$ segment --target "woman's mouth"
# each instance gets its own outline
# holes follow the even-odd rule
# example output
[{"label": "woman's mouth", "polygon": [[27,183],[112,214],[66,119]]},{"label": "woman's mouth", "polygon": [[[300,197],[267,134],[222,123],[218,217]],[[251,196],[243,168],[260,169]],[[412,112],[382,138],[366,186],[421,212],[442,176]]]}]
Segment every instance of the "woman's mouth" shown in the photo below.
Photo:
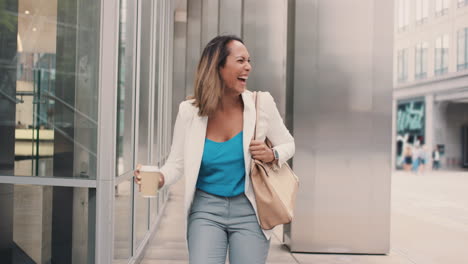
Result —
[{"label": "woman's mouth", "polygon": [[243,84],[246,84],[248,77],[244,76],[236,78]]}]

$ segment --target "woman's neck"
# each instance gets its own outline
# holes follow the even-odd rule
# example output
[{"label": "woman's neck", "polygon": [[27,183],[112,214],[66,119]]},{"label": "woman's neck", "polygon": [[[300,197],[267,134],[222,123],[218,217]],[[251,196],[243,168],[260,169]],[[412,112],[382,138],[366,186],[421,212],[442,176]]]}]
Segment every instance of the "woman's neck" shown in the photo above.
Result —
[{"label": "woman's neck", "polygon": [[225,111],[229,111],[238,108],[242,108],[243,104],[243,101],[241,95],[237,94],[224,94],[222,98],[222,110]]}]

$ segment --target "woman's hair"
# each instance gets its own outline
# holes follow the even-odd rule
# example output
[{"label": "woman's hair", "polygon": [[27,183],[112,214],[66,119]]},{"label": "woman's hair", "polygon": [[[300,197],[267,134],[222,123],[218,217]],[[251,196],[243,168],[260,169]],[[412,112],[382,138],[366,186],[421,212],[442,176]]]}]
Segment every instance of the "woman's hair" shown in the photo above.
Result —
[{"label": "woman's hair", "polygon": [[232,35],[222,35],[214,38],[205,46],[197,68],[194,85],[194,96],[189,97],[196,100],[192,104],[199,108],[198,116],[209,116],[217,110],[221,102],[221,99],[223,95],[224,84],[219,72],[220,68],[225,66],[227,58],[231,51],[226,46],[232,41],[244,42],[239,37]]}]

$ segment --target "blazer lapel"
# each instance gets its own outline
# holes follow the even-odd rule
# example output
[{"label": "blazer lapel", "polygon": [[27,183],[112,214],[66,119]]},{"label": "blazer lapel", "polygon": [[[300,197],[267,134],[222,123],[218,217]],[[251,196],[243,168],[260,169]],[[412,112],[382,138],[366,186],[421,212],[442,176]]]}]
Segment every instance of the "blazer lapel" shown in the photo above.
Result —
[{"label": "blazer lapel", "polygon": [[195,186],[197,180],[202,158],[203,153],[206,134],[207,125],[208,117],[202,117],[198,116],[198,113],[194,113],[195,116],[190,130],[186,131],[189,144],[190,144],[187,150],[188,152],[185,158],[189,159],[186,169],[189,170],[185,173],[188,177],[185,179],[191,182],[188,184]]},{"label": "blazer lapel", "polygon": [[243,146],[246,177],[245,192],[247,193],[250,187],[250,176],[249,178],[250,173],[251,157],[249,149],[249,146],[253,136],[256,119],[256,111],[254,102],[252,96],[252,92],[248,91],[242,92],[242,98],[244,103],[243,124]]}]

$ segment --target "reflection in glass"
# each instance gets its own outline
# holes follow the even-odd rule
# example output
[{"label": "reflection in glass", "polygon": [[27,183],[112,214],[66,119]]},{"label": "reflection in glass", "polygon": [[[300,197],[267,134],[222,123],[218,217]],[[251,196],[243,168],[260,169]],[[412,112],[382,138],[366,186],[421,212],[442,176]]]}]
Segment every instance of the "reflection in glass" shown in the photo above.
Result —
[{"label": "reflection in glass", "polygon": [[150,220],[150,225],[154,224],[156,220],[157,214],[158,216],[159,202],[161,195],[162,194],[158,193],[158,196],[153,198],[149,198],[150,217],[149,222]]},{"label": "reflection in glass", "polygon": [[122,0],[120,6],[119,48],[119,54],[118,63],[119,67],[118,76],[117,126],[117,172],[116,176],[119,176],[132,169],[132,161],[133,157],[132,144],[133,141],[131,131],[132,126],[133,106],[132,104],[133,100],[133,62],[133,41],[132,43],[134,29],[135,29],[133,22],[135,20],[130,19],[135,3]]},{"label": "reflection in glass", "polygon": [[[141,34],[140,38],[140,66],[139,70],[140,76],[139,103],[138,106],[139,110],[138,137],[138,163],[145,164],[149,164],[150,162],[149,158],[150,144],[149,140],[150,134],[149,135],[150,128],[151,96],[151,76],[153,75],[151,66],[152,60],[151,61],[152,45],[152,34]],[[151,32],[153,28],[152,26],[153,20],[151,19],[152,13],[152,0],[143,0],[141,3],[141,32]]]},{"label": "reflection in glass", "polygon": [[99,11],[100,1],[86,0],[81,1],[61,0],[34,1],[26,0],[0,1],[0,147],[0,175],[35,176],[49,176],[87,178],[96,178],[96,147],[98,96]]},{"label": "reflection in glass", "polygon": [[[152,34],[147,33],[140,36],[140,66],[139,70],[140,78],[139,101],[138,108],[139,113],[138,124],[138,163],[145,164],[149,164],[150,145],[150,122],[151,96],[150,96],[152,68],[151,66]],[[135,200],[135,214],[136,221],[135,226],[136,248],[140,244],[148,228],[149,214],[149,200],[143,197],[136,191],[134,200]],[[154,1],[150,0],[143,0],[141,3],[141,32],[150,32],[153,30],[152,23],[152,10]]]},{"label": "reflection in glass", "polygon": [[117,185],[115,191],[115,209],[114,213],[115,215],[114,238],[114,263],[127,263],[127,261],[130,257],[132,252],[132,180],[128,180]]},{"label": "reflection in glass", "polygon": [[95,223],[88,222],[96,213],[90,210],[96,206],[89,206],[89,202],[93,201],[95,192],[85,188],[43,186],[0,184],[0,194],[2,198],[0,210],[0,227],[1,231],[0,248],[0,257],[1,263],[9,264],[18,263],[93,263],[94,249],[94,237],[93,228],[88,228]]},{"label": "reflection in glass", "polygon": [[135,212],[135,236],[136,242],[135,247],[137,248],[139,246],[145,235],[148,230],[149,224],[148,222],[149,218],[149,199],[142,196],[138,191],[136,187],[134,192],[135,194],[134,200]]}]

